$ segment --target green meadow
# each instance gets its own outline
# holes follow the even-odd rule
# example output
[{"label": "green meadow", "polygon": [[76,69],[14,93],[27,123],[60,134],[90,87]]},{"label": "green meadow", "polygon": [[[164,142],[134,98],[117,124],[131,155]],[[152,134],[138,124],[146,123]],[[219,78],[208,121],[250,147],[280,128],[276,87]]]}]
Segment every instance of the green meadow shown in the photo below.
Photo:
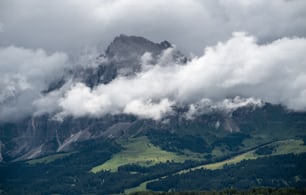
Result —
[{"label": "green meadow", "polygon": [[96,173],[103,170],[108,170],[112,172],[117,172],[118,167],[129,164],[135,164],[146,167],[165,162],[169,161],[172,162],[183,162],[188,159],[195,160],[199,160],[194,157],[188,157],[184,155],[179,155],[173,152],[165,151],[156,146],[151,143],[147,137],[143,136],[144,137],[130,138],[123,140],[123,139],[117,142],[125,149],[118,153],[113,155],[111,159],[100,165],[92,168],[90,172]]}]

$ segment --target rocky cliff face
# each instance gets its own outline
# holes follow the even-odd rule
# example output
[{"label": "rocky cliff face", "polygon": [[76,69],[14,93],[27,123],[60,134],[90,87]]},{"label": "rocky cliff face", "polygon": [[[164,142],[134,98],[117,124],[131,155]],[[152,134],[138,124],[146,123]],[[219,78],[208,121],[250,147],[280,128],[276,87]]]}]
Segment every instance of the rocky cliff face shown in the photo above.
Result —
[{"label": "rocky cliff face", "polygon": [[173,46],[167,41],[164,41],[160,43],[155,43],[148,40],[142,37],[134,36],[121,35],[117,37],[116,37],[108,47],[106,51],[106,55],[110,58],[118,60],[118,62],[122,62],[122,60],[129,60],[129,59],[134,61],[138,58],[142,56],[144,53],[149,52],[154,56],[160,55],[162,51],[171,47]]},{"label": "rocky cliff face", "polygon": [[[172,48],[172,46],[169,42],[165,41],[159,43],[155,43],[148,40],[142,37],[121,35],[116,37],[107,48],[107,50],[102,54],[98,57],[105,59],[97,68],[91,68],[84,70],[80,76],[82,81],[84,81],[87,85],[91,87],[95,86],[100,83],[108,83],[112,80],[119,75],[124,76],[132,76],[141,69],[141,63],[143,55],[146,53],[151,56],[153,65],[161,54],[167,49]],[[175,56],[177,59],[181,58],[186,60],[185,56],[178,51],[176,51]]]}]

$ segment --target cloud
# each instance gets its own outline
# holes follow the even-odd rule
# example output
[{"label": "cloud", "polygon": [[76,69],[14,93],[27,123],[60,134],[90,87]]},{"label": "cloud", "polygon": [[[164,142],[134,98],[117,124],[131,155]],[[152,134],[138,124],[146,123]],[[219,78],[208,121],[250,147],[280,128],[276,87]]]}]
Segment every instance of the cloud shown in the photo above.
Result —
[{"label": "cloud", "polygon": [[78,83],[70,90],[69,90],[65,97],[61,99],[59,104],[63,109],[64,111],[65,112],[61,114],[70,114],[75,116],[78,117],[86,115],[96,116],[101,115],[108,113],[113,113],[115,114],[117,112],[115,107],[113,107],[113,103],[111,101],[108,96],[103,94],[100,89],[94,90],[92,90],[84,84],[80,83]]},{"label": "cloud", "polygon": [[202,114],[208,114],[212,112],[223,112],[223,113],[231,115],[233,111],[237,110],[238,108],[245,107],[251,107],[256,108],[261,107],[265,104],[262,100],[253,98],[252,97],[248,98],[242,98],[238,96],[237,96],[233,98],[227,98],[221,101],[214,102],[214,101],[210,99],[204,98],[198,102],[189,105],[189,110],[185,113],[185,117],[188,119],[193,119],[193,118]]},{"label": "cloud", "polygon": [[47,89],[49,83],[61,77],[63,73],[63,69],[69,66],[67,54],[61,53],[54,53],[49,55],[42,49],[35,50],[12,46],[7,47],[0,47],[0,117],[0,121],[19,119],[34,112],[33,101],[41,96],[41,91]]},{"label": "cloud", "polygon": [[[151,66],[146,64],[144,69],[134,77],[119,77],[108,84],[102,84],[92,89],[81,83],[74,85],[66,93],[64,97],[59,100],[59,104],[63,111],[57,115],[62,117],[72,115],[77,117],[90,115],[98,117],[107,114],[127,113],[158,120],[166,114],[172,111],[171,105],[189,105],[191,109],[218,109],[222,108],[232,110],[242,106],[251,105],[262,105],[262,101],[284,105],[289,109],[299,111],[306,110],[306,60],[304,52],[306,51],[306,38],[284,38],[276,40],[268,44],[258,44],[255,37],[240,32],[234,34],[228,41],[220,42],[214,46],[206,48],[203,55],[199,57],[195,57],[185,65],[171,63],[167,65],[161,62]],[[168,59],[165,55],[172,55],[167,50],[161,59]],[[143,58],[147,58],[149,54],[145,54]]]},{"label": "cloud", "polygon": [[19,0],[0,0],[0,21],[3,25],[3,31],[0,36],[2,46],[15,45],[30,48],[42,48],[49,52],[62,51],[74,56],[78,55],[82,48],[89,46],[95,46],[99,43],[105,47],[115,36],[122,33],[143,36],[158,42],[165,39],[177,44],[178,48],[186,52],[193,52],[200,54],[204,46],[214,45],[219,41],[224,41],[231,37],[233,31],[246,31],[256,36],[262,44],[283,37],[306,36],[305,12],[306,2],[302,0],[280,0],[268,1],[264,0],[248,1],[240,0],[236,1],[224,0],[149,0],[145,1],[139,0],[93,0],[89,1],[75,0],[54,0],[50,1],[30,0],[25,1]]},{"label": "cloud", "polygon": [[167,99],[163,99],[159,101],[161,102],[156,103],[152,103],[152,101],[150,100],[145,101],[147,102],[143,102],[143,100],[133,100],[126,105],[123,111],[123,113],[136,115],[142,118],[151,118],[155,120],[160,120],[166,114],[167,114],[172,111],[171,105],[172,107],[173,103]]},{"label": "cloud", "polygon": [[[30,0],[0,0],[0,120],[33,114],[61,112],[57,115],[63,117],[67,115],[82,116],[88,115],[98,117],[108,113],[114,114],[126,112],[158,119],[171,111],[171,106],[175,104],[197,105],[205,98],[216,104],[226,99],[232,99],[236,97],[260,99],[274,103],[280,103],[294,110],[305,110],[305,59],[302,53],[305,51],[306,19],[305,9],[306,1],[300,0],[276,0],[272,1],[260,0],[238,1],[224,0],[146,0],[92,0],[86,2],[82,0],[54,0],[50,1]],[[95,68],[99,63],[96,58],[115,36],[122,33],[143,36],[156,42],[167,40],[176,44],[177,48],[187,53],[192,52],[201,57],[194,57],[186,66],[173,62],[170,55],[165,54],[157,64],[153,66],[151,57],[148,53],[140,60],[144,63],[143,70],[134,78],[119,77],[109,84],[90,89],[84,85],[71,82],[59,90],[45,95],[40,93],[59,75],[63,74],[68,64],[79,64],[85,67]],[[232,38],[232,32],[243,31],[253,35],[235,34]],[[81,94],[79,99],[71,95],[75,91]],[[79,103],[80,111],[73,108]],[[204,55],[201,51],[206,47]]]},{"label": "cloud", "polygon": [[3,25],[0,21],[0,33],[3,32]]}]

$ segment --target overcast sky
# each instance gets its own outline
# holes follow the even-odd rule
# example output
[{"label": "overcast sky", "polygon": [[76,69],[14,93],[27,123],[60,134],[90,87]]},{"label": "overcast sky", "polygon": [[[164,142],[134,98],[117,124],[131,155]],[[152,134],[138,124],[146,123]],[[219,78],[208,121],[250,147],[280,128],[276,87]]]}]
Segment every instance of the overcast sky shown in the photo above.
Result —
[{"label": "overcast sky", "polygon": [[70,54],[79,52],[84,47],[99,44],[105,48],[114,37],[122,33],[130,35],[139,35],[155,41],[169,40],[187,53],[192,52],[201,54],[204,47],[213,45],[220,41],[229,39],[233,31],[245,31],[257,37],[259,41],[265,43],[286,36],[306,36],[306,0],[300,0],[191,0],[100,0],[54,0],[50,1],[32,0],[0,0],[0,21],[1,25],[0,42],[1,46],[12,45],[35,49],[42,48],[49,52],[62,51]]},{"label": "overcast sky", "polygon": [[[88,115],[101,116],[107,113],[129,113],[158,120],[165,114],[171,112],[172,104],[183,103],[193,108],[208,102],[220,105],[228,104],[227,97],[242,96],[247,99],[235,99],[236,103],[240,105],[241,101],[259,104],[260,100],[282,104],[292,110],[306,110],[306,40],[306,0],[157,0],[52,0],[48,1],[36,0],[0,0],[0,121],[23,117],[29,114],[59,111],[56,116],[61,117],[69,115],[80,116]],[[60,76],[65,68],[73,67],[71,61],[77,59],[85,49],[98,47],[102,53],[114,37],[122,34],[143,36],[155,42],[167,40],[176,45],[178,49],[187,54],[191,52],[197,55],[186,66],[174,65],[170,68],[157,65],[140,74],[133,79],[120,78],[107,85],[101,85],[92,90],[80,83],[71,83],[60,90],[46,96],[40,93],[53,80]],[[131,85],[135,85],[134,89],[126,92],[126,96],[115,98],[118,93]],[[165,82],[151,86],[156,77]],[[154,90],[146,91],[146,87]]]}]

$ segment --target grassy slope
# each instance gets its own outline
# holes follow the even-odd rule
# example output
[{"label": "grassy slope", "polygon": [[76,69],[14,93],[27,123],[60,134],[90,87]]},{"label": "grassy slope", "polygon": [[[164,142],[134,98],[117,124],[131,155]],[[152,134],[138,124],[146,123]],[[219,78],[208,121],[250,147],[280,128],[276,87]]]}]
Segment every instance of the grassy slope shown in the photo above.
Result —
[{"label": "grassy slope", "polygon": [[219,162],[209,164],[196,167],[193,168],[188,170],[184,170],[178,173],[183,173],[203,168],[213,170],[217,169],[221,169],[224,165],[228,165],[235,164],[242,161],[243,160],[250,160],[260,158],[260,157],[271,156],[286,154],[293,153],[297,154],[306,152],[306,146],[302,140],[298,140],[290,139],[289,140],[277,141],[270,144],[267,146],[274,146],[277,150],[271,154],[267,155],[258,155],[255,153],[255,149],[226,160]]},{"label": "grassy slope", "polygon": [[100,165],[92,168],[90,172],[96,173],[103,170],[109,170],[113,172],[117,171],[118,167],[129,164],[137,164],[143,166],[151,166],[158,163],[170,161],[179,162],[183,162],[188,159],[198,160],[194,158],[176,154],[175,153],[162,150],[158,147],[154,146],[146,137],[138,137],[136,138],[130,138],[127,140],[120,140],[119,142],[125,149],[118,153],[114,155],[111,159]]},{"label": "grassy slope", "polygon": [[133,188],[131,188],[124,190],[124,194],[130,194],[135,192],[139,192],[146,191],[147,189],[147,183],[149,183],[157,180],[150,180],[145,182],[144,182],[140,184],[140,185]]},{"label": "grassy slope", "polygon": [[[306,146],[302,140],[298,140],[291,139],[287,140],[277,141],[270,144],[267,146],[273,146],[277,149],[272,154],[268,155],[258,155],[255,153],[256,149],[249,151],[231,158],[223,161],[204,165],[199,166],[189,169],[185,169],[180,171],[174,174],[182,174],[199,169],[203,168],[213,170],[220,169],[224,167],[224,165],[228,165],[235,164],[244,160],[250,160],[267,156],[272,156],[286,154],[293,153],[297,154],[306,152]],[[163,178],[156,178],[156,179],[144,182],[140,184],[140,185],[133,188],[127,189],[125,190],[125,194],[129,194],[134,192],[143,191],[147,190],[146,185],[151,182],[155,181]]]}]

